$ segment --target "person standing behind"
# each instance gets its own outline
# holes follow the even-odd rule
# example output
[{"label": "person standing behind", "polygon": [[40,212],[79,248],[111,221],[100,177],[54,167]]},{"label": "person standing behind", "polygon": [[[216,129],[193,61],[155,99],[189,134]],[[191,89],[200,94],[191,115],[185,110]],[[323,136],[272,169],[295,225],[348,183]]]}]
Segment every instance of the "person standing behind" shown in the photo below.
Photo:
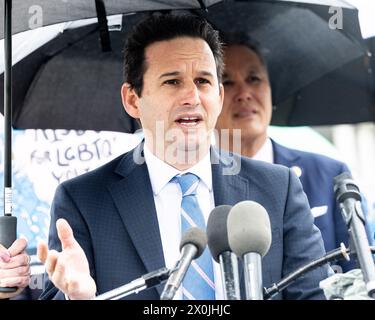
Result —
[{"label": "person standing behind", "polygon": [[[223,34],[224,42],[224,54],[225,68],[223,76],[223,83],[225,91],[223,108],[216,125],[217,130],[229,129],[229,139],[228,150],[233,151],[239,147],[234,139],[233,129],[241,129],[240,140],[236,142],[241,146],[240,154],[255,159],[286,166],[294,170],[303,185],[303,189],[308,198],[315,224],[321,231],[326,251],[332,250],[340,246],[341,241],[347,246],[349,237],[347,229],[334,195],[333,178],[341,173],[349,170],[345,163],[315,153],[305,152],[288,148],[277,143],[268,137],[267,129],[270,124],[273,110],[270,82],[266,62],[257,43],[243,33]],[[341,261],[338,266],[332,266],[337,272],[351,270],[355,265],[354,261]],[[221,146],[226,145],[221,142]]]}]

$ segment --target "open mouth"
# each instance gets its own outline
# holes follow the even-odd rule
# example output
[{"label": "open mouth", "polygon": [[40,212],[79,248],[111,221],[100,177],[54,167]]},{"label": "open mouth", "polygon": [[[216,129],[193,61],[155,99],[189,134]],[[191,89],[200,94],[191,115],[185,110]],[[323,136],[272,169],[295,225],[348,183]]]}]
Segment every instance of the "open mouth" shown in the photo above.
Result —
[{"label": "open mouth", "polygon": [[199,124],[203,120],[201,116],[184,116],[176,119],[175,122],[183,126],[193,127]]}]

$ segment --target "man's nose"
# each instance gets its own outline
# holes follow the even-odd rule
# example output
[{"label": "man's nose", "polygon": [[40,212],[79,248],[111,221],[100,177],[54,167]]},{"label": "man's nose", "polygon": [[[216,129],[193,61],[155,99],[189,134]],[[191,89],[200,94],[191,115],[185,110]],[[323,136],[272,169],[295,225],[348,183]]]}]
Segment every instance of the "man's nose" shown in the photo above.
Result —
[{"label": "man's nose", "polygon": [[189,82],[184,85],[181,96],[181,104],[187,106],[192,106],[194,107],[200,104],[200,96],[199,91],[195,83],[193,82]]}]

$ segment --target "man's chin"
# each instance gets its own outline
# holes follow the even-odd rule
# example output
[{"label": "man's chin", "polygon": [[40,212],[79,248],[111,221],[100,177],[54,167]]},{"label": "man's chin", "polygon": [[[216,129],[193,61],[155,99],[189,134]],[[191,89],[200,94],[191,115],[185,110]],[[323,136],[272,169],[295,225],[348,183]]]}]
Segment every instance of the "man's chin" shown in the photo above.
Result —
[{"label": "man's chin", "polygon": [[200,147],[203,147],[203,145],[201,141],[200,143],[198,139],[190,139],[188,140],[184,140],[178,143],[177,146],[178,151],[185,152],[187,152],[198,151]]}]

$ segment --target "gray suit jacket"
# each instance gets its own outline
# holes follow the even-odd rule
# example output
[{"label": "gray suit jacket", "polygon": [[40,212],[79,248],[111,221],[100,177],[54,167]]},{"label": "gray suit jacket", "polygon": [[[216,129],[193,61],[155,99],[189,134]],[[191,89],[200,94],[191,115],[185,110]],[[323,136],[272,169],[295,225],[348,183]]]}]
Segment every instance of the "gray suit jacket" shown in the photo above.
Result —
[{"label": "gray suit jacket", "polygon": [[[62,250],[55,226],[55,221],[63,216],[72,226],[76,238],[84,250],[88,259],[92,275],[96,281],[98,294],[102,293],[129,282],[146,273],[165,266],[159,228],[147,166],[143,161],[143,143],[137,148],[93,171],[63,183],[57,188],[51,211],[51,223],[49,239],[49,247],[58,250]],[[272,228],[272,246],[263,260],[263,278],[264,286],[268,287],[299,267],[324,254],[323,242],[319,231],[314,225],[306,196],[298,179],[291,170],[281,166],[264,163],[237,156],[233,157],[211,149],[211,157],[214,197],[216,206],[224,204],[233,205],[242,200],[253,200],[264,206],[269,215]],[[278,298],[291,299],[325,299],[319,287],[319,281],[328,276],[328,267],[322,267],[307,274],[286,289]],[[163,284],[154,288],[126,298],[133,299],[159,299]],[[46,277],[46,286],[41,299],[59,299],[64,297]]]}]

